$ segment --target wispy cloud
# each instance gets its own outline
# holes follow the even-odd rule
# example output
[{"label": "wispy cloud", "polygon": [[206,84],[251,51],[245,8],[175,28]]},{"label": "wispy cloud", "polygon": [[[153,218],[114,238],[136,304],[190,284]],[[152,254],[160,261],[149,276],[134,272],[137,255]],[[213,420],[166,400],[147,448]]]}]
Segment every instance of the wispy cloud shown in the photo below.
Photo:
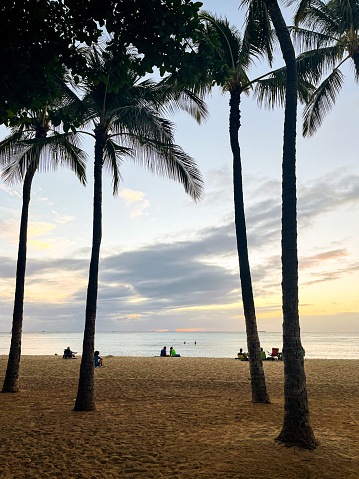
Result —
[{"label": "wispy cloud", "polygon": [[0,184],[0,190],[4,191],[6,193],[11,196],[16,196],[20,198],[22,198],[22,196],[16,189],[12,188],[9,186],[5,184]]},{"label": "wispy cloud", "polygon": [[304,257],[300,258],[300,267],[306,268],[318,265],[328,261],[340,259],[348,257],[348,252],[344,247],[343,249],[339,249],[328,251],[323,252],[312,256]]},{"label": "wispy cloud", "polygon": [[62,215],[53,210],[53,211],[50,212],[55,216],[55,221],[60,224],[65,224],[71,222],[72,222],[76,219],[75,216],[67,215]]},{"label": "wispy cloud", "polygon": [[130,207],[130,216],[133,218],[139,216],[143,214],[144,210],[150,206],[150,202],[145,198],[145,194],[139,191],[136,191],[123,188],[119,194],[119,196],[125,200],[126,206]]},{"label": "wispy cloud", "polygon": [[28,235],[29,239],[30,239],[41,236],[45,236],[49,234],[51,230],[55,229],[57,227],[56,226],[50,223],[42,222],[29,222],[28,229]]},{"label": "wispy cloud", "polygon": [[[196,234],[184,240],[158,241],[134,250],[108,254],[100,262],[98,309],[98,324],[112,330],[121,322],[147,329],[168,329],[199,327],[204,323],[207,329],[223,320],[225,324],[234,324],[243,316],[233,218],[225,224],[199,229]],[[27,314],[36,321],[47,321],[57,317],[67,325],[71,318],[71,327],[82,330],[89,262],[87,252],[86,256],[58,259],[29,259],[27,270]],[[266,201],[259,195],[261,189],[259,184],[257,198],[251,198],[247,210],[250,256],[255,257],[260,252],[260,260],[252,260],[252,275],[258,318],[263,321],[281,317],[280,202],[276,195]],[[359,272],[359,261],[344,242],[340,247],[321,247],[315,244],[315,254],[307,254],[300,258],[300,279],[302,288],[315,283],[334,281]],[[321,181],[313,182],[311,189],[307,187],[300,192],[299,205],[304,194],[306,216],[301,219],[302,230],[310,227],[312,219],[328,211],[328,200],[332,208],[337,204],[359,201],[359,197],[356,193],[356,177],[334,178],[328,189],[334,199],[327,197],[319,201],[317,193],[320,188]],[[0,258],[0,278],[12,284],[16,263],[5,258]],[[142,193],[124,189],[122,196],[130,207],[145,200]],[[48,234],[55,225],[39,223],[38,234]],[[301,305],[301,310],[308,314],[313,307],[311,298]],[[267,191],[279,185],[265,182]],[[277,245],[277,252],[273,253],[272,244]]]}]

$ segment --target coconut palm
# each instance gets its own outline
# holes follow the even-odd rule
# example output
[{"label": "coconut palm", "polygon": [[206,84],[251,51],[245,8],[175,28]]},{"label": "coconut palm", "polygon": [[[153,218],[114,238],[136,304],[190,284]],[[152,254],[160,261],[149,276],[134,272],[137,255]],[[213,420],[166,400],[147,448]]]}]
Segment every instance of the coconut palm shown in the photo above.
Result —
[{"label": "coconut palm", "polygon": [[91,410],[95,409],[94,392],[94,344],[100,247],[102,232],[102,171],[105,166],[110,173],[113,181],[113,194],[117,192],[120,177],[120,166],[124,158],[128,157],[148,168],[152,172],[166,176],[182,183],[187,193],[196,200],[200,197],[202,189],[202,181],[200,173],[194,161],[178,146],[174,144],[172,123],[160,115],[163,110],[171,111],[176,107],[186,109],[199,119],[206,111],[203,103],[188,92],[178,93],[165,83],[157,84],[149,80],[141,81],[136,75],[129,71],[126,80],[118,91],[111,90],[110,78],[106,63],[95,50],[89,57],[89,61],[97,76],[102,72],[104,81],[89,83],[84,87],[84,95],[81,102],[74,102],[73,107],[85,125],[92,126],[92,132],[87,132],[95,139],[94,179],[93,229],[92,249],[87,292],[85,325],[78,391],[74,410]]},{"label": "coconut palm", "polygon": [[[325,116],[333,107],[344,82],[344,75],[341,70],[341,66],[348,63],[352,64],[356,82],[359,78],[359,1],[330,0],[326,2],[319,0],[301,0],[295,16],[295,22],[296,28],[292,30],[295,38],[305,50],[300,56],[302,60],[303,70],[307,72],[308,77],[314,82],[319,82],[323,75],[329,73],[327,77],[318,85],[316,90],[312,93],[303,114],[303,136],[314,134],[321,125]],[[299,28],[300,24],[305,28]]]},{"label": "coconut palm", "polygon": [[23,181],[23,199],[20,228],[16,276],[16,282],[10,352],[2,392],[15,392],[19,391],[18,378],[20,364],[24,293],[27,245],[27,231],[31,186],[36,171],[41,170],[56,169],[59,164],[67,165],[72,169],[83,184],[85,184],[85,155],[79,147],[76,135],[72,133],[61,134],[56,131],[52,130],[47,107],[39,111],[29,113],[29,120],[13,128],[11,135],[0,143],[0,161],[3,167],[3,178],[9,182]]},{"label": "coconut palm", "polygon": [[[252,95],[258,102],[272,108],[278,105],[283,105],[285,99],[286,71],[285,67],[276,70],[272,70],[254,79],[249,79],[249,71],[256,59],[266,56],[271,65],[272,59],[273,39],[272,28],[258,30],[258,24],[264,26],[268,23],[256,17],[255,3],[249,5],[248,19],[243,36],[224,19],[220,19],[204,12],[200,15],[208,24],[207,37],[212,39],[217,57],[221,59],[214,69],[215,82],[230,94],[230,141],[233,157],[233,170],[235,222],[243,306],[246,326],[251,376],[252,396],[252,402],[269,403],[269,398],[266,388],[258,335],[250,269],[246,230],[240,145],[238,139],[240,124],[240,108],[241,94]],[[298,96],[301,102],[306,102],[308,95],[308,90],[312,87],[305,78],[301,78],[298,90]],[[209,72],[209,78],[213,80],[213,72]],[[261,11],[265,18],[266,9]]]},{"label": "coconut palm", "polygon": [[285,407],[283,428],[277,439],[287,445],[295,445],[310,449],[316,448],[316,443],[310,423],[307,395],[306,380],[300,335],[298,300],[298,272],[297,239],[296,186],[296,127],[298,82],[296,58],[289,31],[285,23],[280,9],[276,0],[253,0],[251,4],[251,13],[260,30],[262,24],[262,31],[269,31],[268,18],[270,17],[275,29],[286,66],[285,113],[282,176],[282,281],[284,384]]},{"label": "coconut palm", "polygon": [[270,403],[269,396],[267,392],[261,355],[250,270],[247,239],[243,192],[242,168],[240,147],[238,138],[240,125],[240,103],[242,93],[248,94],[260,79],[259,77],[251,81],[248,76],[248,71],[253,62],[254,58],[258,57],[259,51],[243,39],[238,30],[230,26],[227,19],[218,18],[204,11],[200,16],[207,24],[207,38],[217,38],[217,44],[216,53],[221,59],[227,68],[227,74],[217,81],[221,86],[224,92],[228,92],[230,96],[229,130],[230,136],[230,143],[233,156],[233,176],[235,220],[236,235],[242,297],[246,328],[253,402]]}]

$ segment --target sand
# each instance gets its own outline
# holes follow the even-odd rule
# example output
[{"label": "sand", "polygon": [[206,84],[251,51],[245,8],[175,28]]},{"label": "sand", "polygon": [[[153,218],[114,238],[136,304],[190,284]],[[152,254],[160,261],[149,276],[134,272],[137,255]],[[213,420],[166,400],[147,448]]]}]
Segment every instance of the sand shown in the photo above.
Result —
[{"label": "sand", "polygon": [[[248,363],[233,359],[187,358],[140,358],[112,357],[104,358],[105,367],[95,370],[97,410],[90,412],[73,412],[76,393],[80,360],[64,360],[59,356],[24,356],[21,361],[21,392],[16,394],[0,394],[1,437],[0,448],[0,479],[45,478],[85,478],[96,479],[129,478],[206,478],[270,479],[359,478],[359,401],[358,360],[305,360],[312,427],[321,445],[314,451],[288,448],[275,442],[275,438],[280,431],[283,415],[283,362],[265,362],[266,379],[272,403],[268,405],[251,404]],[[3,382],[7,358],[0,355],[0,378]]]}]

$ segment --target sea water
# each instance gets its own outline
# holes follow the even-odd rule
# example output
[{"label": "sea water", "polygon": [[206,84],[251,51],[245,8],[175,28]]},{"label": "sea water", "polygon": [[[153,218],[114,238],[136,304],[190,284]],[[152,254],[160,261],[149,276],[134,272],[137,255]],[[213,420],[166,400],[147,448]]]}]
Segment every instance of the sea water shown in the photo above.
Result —
[{"label": "sea water", "polygon": [[[167,332],[97,332],[95,338],[95,349],[99,350],[102,356],[142,356],[149,357],[158,356],[162,347],[166,346],[168,351],[171,346],[183,357],[197,357],[232,358],[236,356],[240,348],[247,351],[246,334],[242,332]],[[337,359],[359,359],[359,333],[306,333],[302,332],[301,339],[306,352],[306,358]],[[62,355],[64,350],[67,346],[81,354],[83,333],[48,333],[23,333],[22,342],[22,355]],[[259,332],[260,342],[264,350],[268,352],[275,348],[282,350],[282,333]],[[9,351],[11,333],[0,333],[0,355],[7,355]]]}]

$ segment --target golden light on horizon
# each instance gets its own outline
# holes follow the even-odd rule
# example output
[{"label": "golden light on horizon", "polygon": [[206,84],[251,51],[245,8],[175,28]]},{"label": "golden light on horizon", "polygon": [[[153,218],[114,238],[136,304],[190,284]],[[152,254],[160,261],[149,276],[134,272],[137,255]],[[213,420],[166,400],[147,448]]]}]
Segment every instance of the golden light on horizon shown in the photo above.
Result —
[{"label": "golden light on horizon", "polygon": [[50,223],[40,222],[30,222],[28,228],[28,237],[31,238],[46,235],[52,230],[56,228],[56,226]]},{"label": "golden light on horizon", "polygon": [[237,303],[224,304],[220,304],[200,305],[195,306],[183,307],[176,308],[169,310],[172,312],[187,311],[191,311],[220,310],[235,309],[243,306],[240,302],[235,302]]},{"label": "golden light on horizon", "polygon": [[51,245],[49,243],[41,242],[33,240],[29,240],[28,242],[29,250],[42,250],[46,249],[51,248]]},{"label": "golden light on horizon", "polygon": [[208,331],[207,329],[203,328],[185,328],[183,329],[176,329],[176,332],[201,332]]}]

